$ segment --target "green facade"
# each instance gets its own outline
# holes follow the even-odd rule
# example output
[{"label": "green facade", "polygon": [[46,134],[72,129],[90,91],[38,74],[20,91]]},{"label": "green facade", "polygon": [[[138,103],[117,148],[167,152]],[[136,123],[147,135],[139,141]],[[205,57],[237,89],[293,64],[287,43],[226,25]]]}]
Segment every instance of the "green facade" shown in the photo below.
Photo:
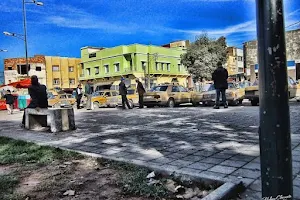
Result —
[{"label": "green facade", "polygon": [[180,55],[186,52],[181,48],[170,48],[148,45],[132,44],[134,45],[112,47],[114,48],[99,49],[91,47],[85,47],[81,49],[82,73],[80,80],[85,80],[92,79],[96,80],[114,77],[133,75],[140,78],[147,77],[149,73],[151,77],[155,76],[188,76],[186,69],[180,63]]}]

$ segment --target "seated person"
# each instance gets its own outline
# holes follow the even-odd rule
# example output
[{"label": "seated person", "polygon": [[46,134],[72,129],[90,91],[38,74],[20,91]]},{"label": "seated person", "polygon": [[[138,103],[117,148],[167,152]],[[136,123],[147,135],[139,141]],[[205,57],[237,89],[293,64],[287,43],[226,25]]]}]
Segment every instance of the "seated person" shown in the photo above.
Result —
[{"label": "seated person", "polygon": [[[46,86],[39,83],[38,81],[38,77],[34,75],[31,78],[31,85],[28,89],[29,94],[31,98],[31,101],[27,108],[38,108],[36,109],[43,108],[48,108],[48,103],[47,90]],[[25,125],[25,111],[24,111],[22,123],[22,127],[26,126]]]}]

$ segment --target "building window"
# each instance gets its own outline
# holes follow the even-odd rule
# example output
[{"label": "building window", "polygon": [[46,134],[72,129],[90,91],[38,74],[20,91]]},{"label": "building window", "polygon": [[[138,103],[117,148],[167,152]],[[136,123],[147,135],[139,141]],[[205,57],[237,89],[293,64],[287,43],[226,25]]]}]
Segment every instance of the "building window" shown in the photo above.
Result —
[{"label": "building window", "polygon": [[238,56],[238,61],[243,61],[243,57],[242,56]]},{"label": "building window", "polygon": [[59,85],[60,84],[60,80],[58,79],[53,79],[53,85]]},{"label": "building window", "polygon": [[26,70],[26,65],[17,65],[17,68],[18,74],[24,75],[27,74],[28,71],[30,71],[30,65],[29,63],[27,68]]},{"label": "building window", "polygon": [[181,69],[181,64],[178,64],[178,70],[180,73]]},{"label": "building window", "polygon": [[8,70],[13,70],[13,68],[12,67],[8,67]]},{"label": "building window", "polygon": [[89,58],[93,58],[96,57],[96,53],[91,53],[90,55],[89,53]]},{"label": "building window", "polygon": [[74,72],[74,66],[69,66],[69,72]]},{"label": "building window", "polygon": [[69,79],[69,84],[71,85],[75,85],[75,79]]},{"label": "building window", "polygon": [[157,61],[155,64],[156,71],[159,71],[159,63]]},{"label": "building window", "polygon": [[145,70],[146,68],[146,62],[142,61],[141,63],[142,65],[142,69]]},{"label": "building window", "polygon": [[119,72],[120,70],[120,63],[116,63],[114,64],[115,68],[115,72]]},{"label": "building window", "polygon": [[36,71],[42,71],[42,68],[40,66],[36,66]]},{"label": "building window", "polygon": [[95,67],[95,75],[98,75],[99,73],[99,67],[97,67],[99,66]]},{"label": "building window", "polygon": [[167,65],[167,71],[170,71],[170,63],[165,64]]},{"label": "building window", "polygon": [[57,65],[53,65],[52,67],[52,71],[59,71],[59,66]]},{"label": "building window", "polygon": [[104,69],[105,73],[109,73],[109,65],[104,65]]},{"label": "building window", "polygon": [[89,68],[87,68],[86,71],[87,76],[90,76],[91,74],[91,69]]},{"label": "building window", "polygon": [[163,72],[164,68],[164,63],[161,63],[161,69]]}]

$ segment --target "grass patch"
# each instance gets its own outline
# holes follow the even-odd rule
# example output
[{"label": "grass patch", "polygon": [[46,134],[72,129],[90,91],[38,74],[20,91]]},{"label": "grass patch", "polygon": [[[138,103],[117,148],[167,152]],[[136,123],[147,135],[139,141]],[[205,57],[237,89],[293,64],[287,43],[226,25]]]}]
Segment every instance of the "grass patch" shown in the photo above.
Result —
[{"label": "grass patch", "polygon": [[81,159],[85,156],[74,152],[69,151],[65,151],[57,148],[40,146],[33,143],[16,140],[4,137],[0,137],[0,164],[4,165],[5,164],[14,164],[37,163],[42,165],[44,164],[48,164],[56,160]]},{"label": "grass patch", "polygon": [[0,199],[3,200],[12,200],[19,199],[19,196],[15,194],[14,195],[14,190],[17,186],[19,182],[18,178],[16,176],[12,175],[0,175]]},{"label": "grass patch", "polygon": [[[169,192],[167,190],[164,186],[160,184],[148,185],[147,175],[151,172],[150,171],[144,168],[140,167],[134,165],[121,162],[98,160],[101,164],[109,165],[111,167],[119,171],[119,179],[118,184],[126,195],[133,195],[140,196],[151,197],[155,199],[161,199],[169,196]],[[165,182],[166,180],[161,178],[161,182]]]}]

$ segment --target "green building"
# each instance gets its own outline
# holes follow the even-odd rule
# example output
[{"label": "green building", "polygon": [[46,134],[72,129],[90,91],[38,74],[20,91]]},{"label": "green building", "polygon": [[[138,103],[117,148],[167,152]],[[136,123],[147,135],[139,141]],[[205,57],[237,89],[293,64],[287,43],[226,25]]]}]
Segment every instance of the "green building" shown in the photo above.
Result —
[{"label": "green building", "polygon": [[101,89],[117,89],[121,77],[126,78],[127,84],[135,88],[135,79],[138,78],[146,85],[146,88],[152,87],[158,84],[168,82],[178,82],[182,85],[188,87],[188,79],[189,75],[185,67],[180,64],[180,57],[184,52],[188,41],[180,41],[175,43],[169,43],[172,45],[165,45],[164,47],[149,45],[150,46],[145,45],[135,44],[126,46],[126,45],[109,48],[105,48],[85,47],[81,48],[81,63],[82,73],[80,76],[80,80],[84,82],[90,79],[94,80],[94,85]]}]

